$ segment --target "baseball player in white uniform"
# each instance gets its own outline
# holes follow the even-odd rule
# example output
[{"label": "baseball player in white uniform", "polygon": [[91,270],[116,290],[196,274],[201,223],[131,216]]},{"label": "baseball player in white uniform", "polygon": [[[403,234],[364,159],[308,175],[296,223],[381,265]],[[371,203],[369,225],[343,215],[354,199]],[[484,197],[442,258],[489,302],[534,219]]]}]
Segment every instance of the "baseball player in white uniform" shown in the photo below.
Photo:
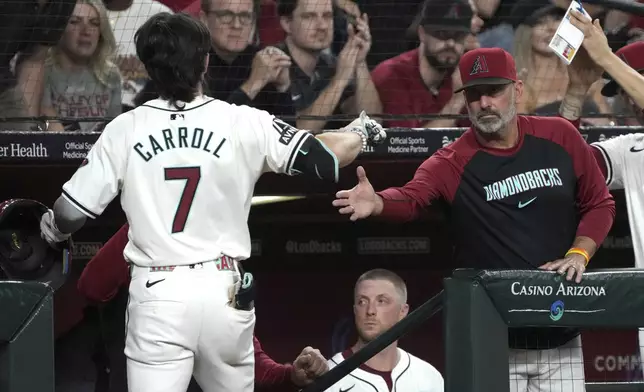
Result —
[{"label": "baseball player in white uniform", "polygon": [[136,33],[137,54],[160,91],[160,97],[118,117],[108,124],[75,174],[63,186],[62,195],[41,219],[42,236],[52,245],[63,240],[83,226],[87,218],[97,218],[118,194],[129,224],[129,241],[123,253],[131,265],[126,345],[128,387],[131,392],[185,392],[193,372],[203,391],[252,391],[254,378],[253,347],[254,310],[235,307],[239,286],[248,284],[253,276],[240,274],[238,262],[250,256],[251,244],[247,220],[256,181],[266,171],[291,175],[302,173],[322,179],[337,181],[339,167],[352,162],[365,145],[385,137],[380,125],[363,115],[344,129],[314,137],[308,132],[296,129],[265,112],[216,100],[202,94],[201,87],[211,43],[207,27],[187,15],[162,13],[150,18]]},{"label": "baseball player in white uniform", "polygon": [[[389,346],[326,390],[332,392],[444,392],[444,381],[442,376],[433,366],[398,347],[397,341]],[[329,369],[333,368],[398,322],[407,315],[408,311],[406,283],[399,276],[391,271],[382,269],[373,269],[360,276],[356,283],[354,291],[354,306],[355,323],[358,334],[358,341],[350,348],[333,356],[329,361]]]},{"label": "baseball player in white uniform", "polygon": [[[644,42],[635,42],[621,48],[614,53],[608,44],[607,39],[598,21],[589,21],[574,12],[570,21],[585,33],[583,45],[585,52],[579,52],[569,67],[570,84],[559,110],[560,115],[578,125],[582,106],[592,85],[599,80],[605,71],[609,80],[602,89],[601,94],[608,97],[619,97],[633,114],[632,122],[644,125],[644,46]],[[591,144],[597,162],[606,179],[606,183],[611,190],[624,189],[625,194],[636,268],[644,268],[644,170],[644,134],[638,133],[624,135]],[[639,328],[640,356],[644,359],[644,328]]]}]

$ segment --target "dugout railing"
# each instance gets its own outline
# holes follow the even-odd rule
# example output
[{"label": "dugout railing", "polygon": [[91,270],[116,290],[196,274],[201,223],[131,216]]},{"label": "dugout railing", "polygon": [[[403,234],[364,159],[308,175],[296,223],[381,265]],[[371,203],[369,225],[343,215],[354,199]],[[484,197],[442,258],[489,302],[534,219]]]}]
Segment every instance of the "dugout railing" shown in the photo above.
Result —
[{"label": "dugout railing", "polygon": [[53,310],[53,289],[44,283],[0,280],[0,392],[54,392],[54,333]]}]

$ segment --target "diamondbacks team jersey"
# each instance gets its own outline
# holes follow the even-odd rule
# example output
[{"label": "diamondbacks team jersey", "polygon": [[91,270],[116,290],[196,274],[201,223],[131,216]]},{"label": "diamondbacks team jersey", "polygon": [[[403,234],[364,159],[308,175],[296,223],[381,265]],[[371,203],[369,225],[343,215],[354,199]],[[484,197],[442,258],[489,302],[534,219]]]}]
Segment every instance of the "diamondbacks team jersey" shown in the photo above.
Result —
[{"label": "diamondbacks team jersey", "polygon": [[121,205],[130,225],[129,240],[124,252],[126,259],[137,266],[182,265],[211,260],[223,254],[239,260],[250,257],[251,245],[247,222],[255,184],[264,171],[293,175],[292,166],[297,150],[310,134],[297,130],[266,112],[244,106],[237,106],[202,95],[179,111],[162,99],[153,100],[119,116],[107,125],[81,166],[63,187],[63,197],[90,218],[96,218],[120,192]]},{"label": "diamondbacks team jersey", "polygon": [[624,189],[627,202],[627,208],[635,259],[635,267],[644,268],[644,245],[642,241],[644,232],[644,134],[629,134],[620,136],[601,142],[593,143],[592,146],[598,149],[603,157],[606,165],[606,183],[610,189]]},{"label": "diamondbacks team jersey", "polygon": [[614,202],[589,146],[573,125],[561,118],[533,117],[518,116],[519,140],[515,147],[508,150],[482,147],[471,128],[450,145],[438,151],[420,166],[412,180],[402,187],[389,189],[379,193],[384,201],[383,217],[398,220],[414,219],[429,204],[442,200],[448,204],[449,220],[455,245],[455,267],[490,268],[536,268],[547,262],[562,258],[577,236],[588,236],[600,246],[611,227],[615,213]]},{"label": "diamondbacks team jersey", "polygon": [[[433,366],[397,347],[399,361],[391,372],[380,372],[363,365],[353,371],[325,391],[329,392],[444,392],[444,380],[442,376]],[[331,370],[351,355],[351,350],[346,351],[335,355],[327,362]]]}]

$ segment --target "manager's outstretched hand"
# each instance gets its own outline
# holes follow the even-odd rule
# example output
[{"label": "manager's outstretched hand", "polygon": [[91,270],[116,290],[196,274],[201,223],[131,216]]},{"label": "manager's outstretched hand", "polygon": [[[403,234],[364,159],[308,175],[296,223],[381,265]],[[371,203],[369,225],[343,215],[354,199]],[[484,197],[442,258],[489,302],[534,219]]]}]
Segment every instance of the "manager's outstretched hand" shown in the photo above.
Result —
[{"label": "manager's outstretched hand", "polygon": [[356,171],[358,179],[358,184],[350,190],[344,190],[336,193],[336,198],[332,203],[335,207],[339,207],[340,214],[350,214],[350,220],[355,221],[359,219],[363,219],[373,215],[378,215],[382,209],[382,200],[375,192],[367,177],[363,167],[359,166]]}]

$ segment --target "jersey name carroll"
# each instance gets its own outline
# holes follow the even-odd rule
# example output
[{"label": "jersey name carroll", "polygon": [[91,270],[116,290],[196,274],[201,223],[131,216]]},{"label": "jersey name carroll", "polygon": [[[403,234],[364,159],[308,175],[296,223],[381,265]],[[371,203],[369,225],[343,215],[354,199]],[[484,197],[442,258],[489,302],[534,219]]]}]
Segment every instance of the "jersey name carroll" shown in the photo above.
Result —
[{"label": "jersey name carroll", "polygon": [[226,141],[226,138],[215,136],[215,132],[211,131],[206,132],[203,128],[194,128],[189,132],[187,127],[179,127],[175,129],[165,129],[161,131],[162,139],[158,140],[152,135],[148,135],[146,143],[138,142],[134,144],[134,150],[143,160],[147,162],[157,155],[165,151],[178,148],[185,148],[198,149],[209,153],[218,158],[220,157],[218,154]]},{"label": "jersey name carroll", "polygon": [[88,154],[87,160],[63,187],[63,197],[91,218],[97,217],[118,194],[129,224],[128,243],[124,251],[125,259],[138,266],[182,265],[217,259],[222,254],[241,261],[251,255],[251,243],[247,223],[254,187],[260,176],[267,171],[291,175],[297,173],[291,166],[300,147],[311,134],[291,127],[266,112],[244,106],[233,105],[204,96],[196,99],[178,111],[168,102],[160,99],[152,101],[119,116],[106,126],[104,131]]}]

